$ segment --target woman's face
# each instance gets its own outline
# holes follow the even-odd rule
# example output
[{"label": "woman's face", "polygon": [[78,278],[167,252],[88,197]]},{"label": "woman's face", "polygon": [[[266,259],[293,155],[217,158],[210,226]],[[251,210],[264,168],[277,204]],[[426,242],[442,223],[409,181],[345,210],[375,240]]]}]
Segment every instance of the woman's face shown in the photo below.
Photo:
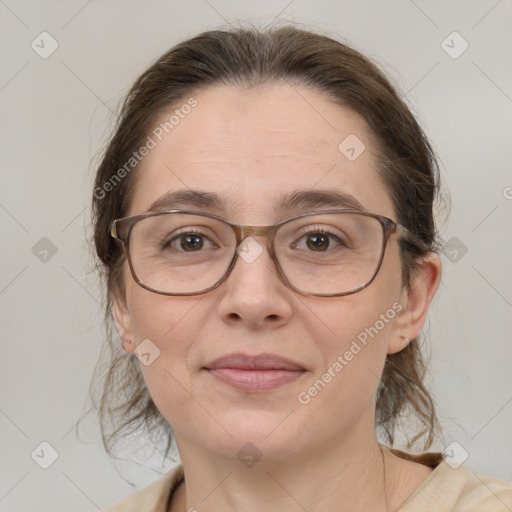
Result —
[{"label": "woman's face", "polygon": [[[339,297],[320,297],[300,295],[283,284],[270,257],[264,237],[253,236],[263,250],[251,263],[239,257],[229,278],[214,290],[195,296],[166,296],[150,292],[137,285],[125,266],[126,302],[117,301],[114,307],[116,322],[123,338],[134,342],[124,347],[131,352],[144,340],[145,364],[140,364],[150,393],[161,414],[172,425],[179,447],[191,446],[234,458],[246,443],[252,443],[265,458],[276,460],[296,453],[308,455],[339,441],[374,435],[375,396],[387,352],[401,350],[404,338],[418,334],[406,330],[407,293],[402,287],[398,245],[393,236],[388,244],[382,266],[372,285],[358,293]],[[194,94],[198,104],[162,138],[142,161],[134,187],[128,216],[151,210],[152,203],[170,192],[195,190],[216,194],[222,201],[217,209],[205,209],[198,204],[172,203],[167,207],[212,212],[240,225],[270,225],[296,214],[323,209],[334,205],[299,205],[289,211],[280,210],[280,200],[296,192],[335,191],[352,196],[368,211],[396,219],[393,204],[376,170],[373,145],[364,121],[351,111],[335,106],[323,93],[300,86],[276,85],[249,90],[216,86]],[[226,355],[257,356],[263,354],[291,360],[296,366],[270,387],[264,375],[255,388],[244,387],[249,370],[212,372],[212,362]],[[162,123],[168,120],[173,111],[162,116]]]}]

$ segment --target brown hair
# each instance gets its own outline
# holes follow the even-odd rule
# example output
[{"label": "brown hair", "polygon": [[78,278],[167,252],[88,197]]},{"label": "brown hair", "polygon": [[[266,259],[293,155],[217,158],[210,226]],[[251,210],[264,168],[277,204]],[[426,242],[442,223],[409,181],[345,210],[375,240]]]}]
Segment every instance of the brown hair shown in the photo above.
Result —
[{"label": "brown hair", "polygon": [[[147,427],[151,433],[161,434],[169,451],[173,438],[171,428],[156,408],[147,390],[136,359],[123,351],[113,336],[111,302],[114,296],[125,297],[122,278],[123,249],[110,235],[109,230],[112,220],[125,216],[129,206],[137,165],[131,172],[119,173],[136,150],[143,145],[160,116],[201,89],[213,84],[247,87],[286,82],[306,85],[327,94],[332,101],[357,113],[365,120],[373,137],[381,176],[394,203],[398,221],[424,242],[430,251],[438,252],[437,234],[433,214],[433,205],[439,190],[439,172],[435,155],[425,135],[407,106],[381,71],[359,52],[329,37],[289,26],[262,29],[240,28],[205,32],[174,47],[163,55],[138,78],[122,104],[114,134],[105,151],[96,176],[93,203],[94,241],[101,273],[106,283],[105,311],[108,337],[106,360],[97,367],[93,396],[97,396],[104,442],[109,451],[118,439]],[[424,436],[424,449],[430,447],[439,428],[433,400],[423,383],[425,366],[418,340],[413,338],[403,351],[387,356],[376,403],[377,425],[388,442],[393,444],[396,429],[401,426],[405,413],[411,413],[419,422],[419,428],[409,446]],[[426,252],[401,240],[402,283],[408,288],[411,275]]]}]

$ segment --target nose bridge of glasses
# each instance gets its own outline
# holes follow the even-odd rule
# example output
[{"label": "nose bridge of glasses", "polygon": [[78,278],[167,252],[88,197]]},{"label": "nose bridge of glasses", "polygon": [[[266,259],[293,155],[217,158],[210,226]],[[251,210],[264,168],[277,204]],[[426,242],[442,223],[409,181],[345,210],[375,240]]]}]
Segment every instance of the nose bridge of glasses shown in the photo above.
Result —
[{"label": "nose bridge of glasses", "polygon": [[271,239],[273,236],[274,226],[238,226],[238,229],[235,230],[237,239],[237,247],[239,247],[243,244],[249,239],[255,237],[263,237],[263,240],[254,240],[262,250],[265,245],[272,253],[271,246]]},{"label": "nose bridge of glasses", "polygon": [[271,230],[271,226],[242,226],[240,231],[240,235],[242,240],[250,236],[267,236]]},{"label": "nose bridge of glasses", "polygon": [[276,226],[238,226],[238,229],[236,230],[237,242],[237,246],[243,243],[247,238],[258,237],[264,237],[264,239],[260,241],[256,240],[261,247],[265,246],[269,249],[271,254],[273,252],[271,248],[273,238]]}]

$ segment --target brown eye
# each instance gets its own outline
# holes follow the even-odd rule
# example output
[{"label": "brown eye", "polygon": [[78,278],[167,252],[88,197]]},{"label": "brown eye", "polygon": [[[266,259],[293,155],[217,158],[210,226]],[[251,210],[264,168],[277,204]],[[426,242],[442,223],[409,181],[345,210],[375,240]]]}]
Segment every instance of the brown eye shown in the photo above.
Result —
[{"label": "brown eye", "polygon": [[216,246],[210,239],[209,237],[202,233],[193,231],[183,231],[171,238],[167,238],[169,240],[162,245],[162,249],[167,250],[173,250],[179,252],[200,252],[203,250],[212,249]]},{"label": "brown eye", "polygon": [[346,247],[344,241],[336,234],[325,231],[312,230],[302,236],[298,241],[293,244],[293,248],[305,250],[311,253],[314,252],[318,254],[327,253],[331,254],[332,251],[339,248]]},{"label": "brown eye", "polygon": [[203,248],[203,237],[196,234],[187,234],[189,235],[184,235],[179,238],[181,248],[186,251],[194,251]]},{"label": "brown eye", "polygon": [[306,243],[308,248],[314,251],[324,251],[328,249],[330,244],[328,235],[321,233],[313,233],[315,234],[308,235]]}]

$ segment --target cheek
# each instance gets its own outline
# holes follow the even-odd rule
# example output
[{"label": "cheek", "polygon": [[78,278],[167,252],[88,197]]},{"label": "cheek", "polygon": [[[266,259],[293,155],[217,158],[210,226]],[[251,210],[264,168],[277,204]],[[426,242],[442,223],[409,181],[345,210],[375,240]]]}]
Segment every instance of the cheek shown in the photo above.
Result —
[{"label": "cheek", "polygon": [[[387,341],[395,318],[401,307],[399,301],[401,293],[400,274],[400,268],[390,250],[389,258],[385,259],[379,273],[369,287],[354,294],[343,297],[329,299],[325,301],[309,301],[308,309],[310,318],[309,329],[312,339],[317,339],[318,347],[331,359],[350,350],[358,356],[352,359],[362,360],[374,353],[380,357],[384,357],[387,349]],[[352,360],[351,354],[347,352],[347,358]]]},{"label": "cheek", "polygon": [[387,354],[387,342],[394,317],[396,313],[391,302],[376,294],[369,288],[358,293],[322,307],[311,307],[317,314],[330,334],[326,336],[312,336],[312,349],[319,351],[322,355],[322,364],[316,369],[329,380],[328,374],[343,374],[354,382],[360,380],[363,373],[372,372],[377,376]]},{"label": "cheek", "polygon": [[[391,248],[385,259],[378,275],[369,287],[355,294],[323,302],[310,302],[308,306],[311,320],[309,331],[314,342],[312,349],[321,352],[321,363],[307,384],[314,388],[302,390],[306,392],[305,402],[313,397],[317,403],[328,401],[339,404],[357,404],[364,405],[377,390],[387,353],[389,338],[392,332],[393,324],[402,307],[399,301],[401,291],[400,270],[397,251]],[[317,401],[316,396],[320,396],[321,390],[323,397]]]},{"label": "cheek", "polygon": [[[374,417],[375,399],[387,353],[387,342],[395,312],[390,302],[369,288],[351,297],[347,297],[334,308],[332,302],[328,308],[318,308],[318,313],[323,312],[325,322],[330,322],[330,328],[335,332],[322,339],[317,338],[315,350],[321,350],[321,362],[312,376],[301,387],[295,397],[297,406],[313,429],[323,429],[329,431],[331,436],[336,436],[340,428],[351,429],[362,418]],[[330,416],[330,421],[326,422],[326,415]]]},{"label": "cheek", "polygon": [[[194,307],[198,299],[184,300],[162,296],[145,291],[141,287],[141,292],[134,292],[131,303],[134,332],[137,343],[147,343],[151,339],[150,346],[157,355],[148,365],[144,364],[144,356],[140,357],[140,365],[148,391],[156,406],[168,423],[179,428],[184,417],[189,419],[198,413],[195,401],[190,399],[194,375],[192,346],[198,337],[199,322],[194,317]],[[200,423],[205,420],[199,417],[195,419]]]},{"label": "cheek", "polygon": [[[174,377],[185,385],[187,380],[188,364],[190,349],[198,335],[201,323],[196,314],[199,308],[194,308],[200,300],[196,297],[169,297],[148,291],[139,286],[133,281],[127,285],[126,296],[130,313],[133,336],[141,364],[141,369],[152,397],[157,401],[157,396],[165,391],[172,384],[174,388],[177,384],[170,382]],[[143,358],[142,353],[150,355]]]},{"label": "cheek", "polygon": [[130,311],[131,325],[135,341],[139,343],[145,339],[149,339],[159,344],[160,350],[165,350],[174,344],[164,343],[166,339],[172,339],[175,333],[195,327],[188,318],[199,300],[197,297],[175,297],[158,294],[144,289],[135,282],[128,268],[126,266],[124,276],[126,287],[126,300]]}]

